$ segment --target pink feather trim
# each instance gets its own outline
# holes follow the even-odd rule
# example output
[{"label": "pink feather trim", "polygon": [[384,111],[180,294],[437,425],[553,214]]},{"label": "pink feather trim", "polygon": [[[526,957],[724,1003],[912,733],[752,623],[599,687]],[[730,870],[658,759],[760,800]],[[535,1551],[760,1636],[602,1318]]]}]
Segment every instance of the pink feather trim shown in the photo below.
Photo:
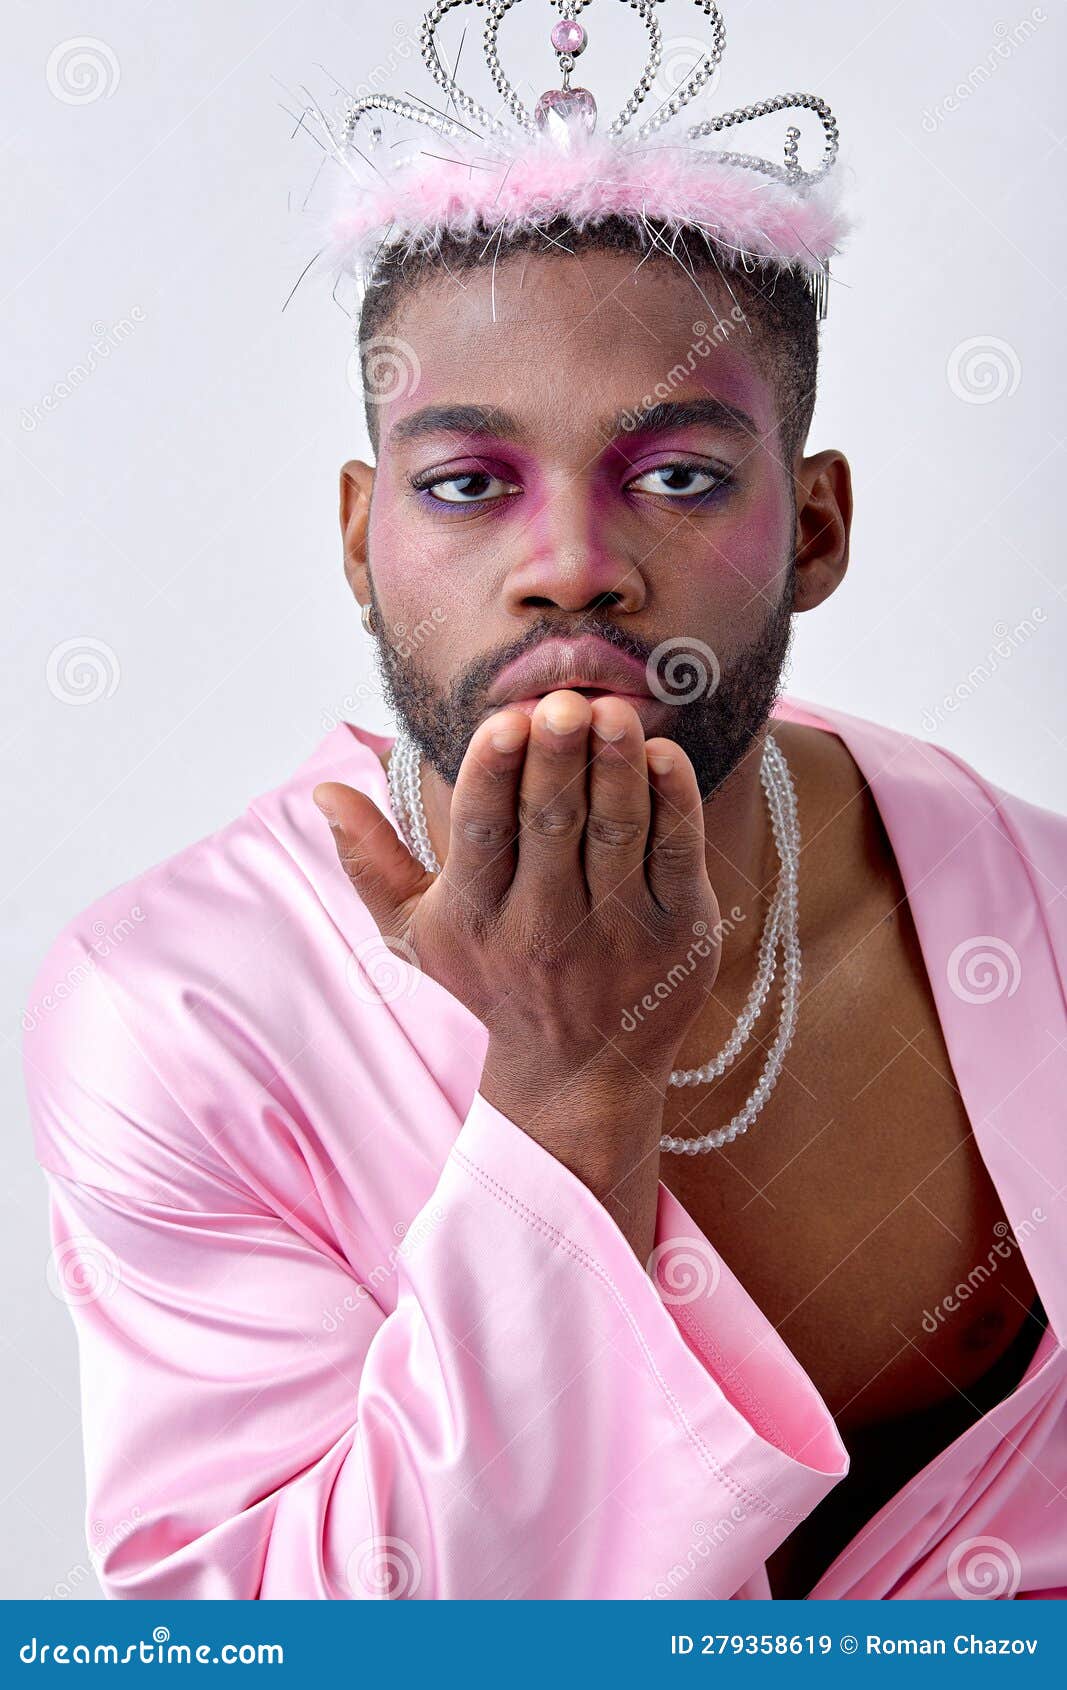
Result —
[{"label": "pink feather trim", "polygon": [[806,191],[685,145],[662,144],[637,147],[592,139],[565,153],[548,141],[533,143],[503,160],[485,151],[460,155],[455,142],[440,141],[449,158],[419,157],[390,171],[389,179],[347,180],[330,222],[330,257],[344,269],[364,269],[382,245],[432,246],[442,235],[535,226],[563,214],[578,229],[611,216],[656,220],[672,227],[699,227],[726,252],[814,273],[835,253],[849,226],[838,204],[838,187],[827,178]]}]

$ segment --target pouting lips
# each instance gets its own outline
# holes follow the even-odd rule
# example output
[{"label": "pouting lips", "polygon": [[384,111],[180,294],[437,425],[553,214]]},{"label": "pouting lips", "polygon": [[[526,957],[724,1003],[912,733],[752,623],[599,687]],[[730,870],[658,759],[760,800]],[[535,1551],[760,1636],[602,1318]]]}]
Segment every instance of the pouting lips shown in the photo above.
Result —
[{"label": "pouting lips", "polygon": [[582,636],[574,640],[548,639],[505,668],[491,689],[490,700],[495,705],[533,701],[555,690],[572,690],[592,698],[614,694],[645,700],[651,698],[644,663],[595,636]]}]

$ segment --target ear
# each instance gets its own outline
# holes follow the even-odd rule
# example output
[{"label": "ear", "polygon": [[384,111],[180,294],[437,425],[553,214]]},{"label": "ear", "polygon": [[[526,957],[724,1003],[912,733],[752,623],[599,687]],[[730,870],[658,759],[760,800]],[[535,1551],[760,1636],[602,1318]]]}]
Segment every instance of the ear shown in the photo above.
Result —
[{"label": "ear", "polygon": [[340,474],[340,517],[346,578],[358,602],[363,606],[371,600],[367,571],[367,538],[371,497],[374,475],[374,468],[361,460],[350,460],[343,465]]},{"label": "ear", "polygon": [[801,612],[816,607],[834,592],[847,570],[853,506],[850,466],[843,453],[833,448],[802,458],[794,474],[797,508],[794,547],[796,582],[794,609]]}]

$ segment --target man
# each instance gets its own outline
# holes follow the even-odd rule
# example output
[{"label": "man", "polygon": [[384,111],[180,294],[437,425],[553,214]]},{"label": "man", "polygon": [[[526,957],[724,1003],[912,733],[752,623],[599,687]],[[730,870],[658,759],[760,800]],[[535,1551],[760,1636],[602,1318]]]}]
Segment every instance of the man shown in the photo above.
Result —
[{"label": "man", "polygon": [[[495,242],[445,232],[429,251],[386,255],[360,325],[366,363],[387,343],[418,374],[368,407],[378,464],[346,463],[340,480],[344,558],[401,724],[399,748],[344,722],[293,777],[228,827],[96,904],[58,940],[30,997],[27,1067],[40,1158],[51,1186],[56,1272],[80,1326],[91,1513],[108,1545],[101,1576],[112,1596],[391,1598],[1042,1596],[1067,1585],[1062,1135],[1065,821],[1003,793],[945,750],[779,693],[794,615],[816,609],[842,582],[848,559],[852,493],[842,453],[803,451],[814,397],[815,302],[795,272],[731,267],[692,240],[650,251],[625,218],[579,227],[560,219]],[[103,956],[93,940],[135,906],[137,931]]]}]

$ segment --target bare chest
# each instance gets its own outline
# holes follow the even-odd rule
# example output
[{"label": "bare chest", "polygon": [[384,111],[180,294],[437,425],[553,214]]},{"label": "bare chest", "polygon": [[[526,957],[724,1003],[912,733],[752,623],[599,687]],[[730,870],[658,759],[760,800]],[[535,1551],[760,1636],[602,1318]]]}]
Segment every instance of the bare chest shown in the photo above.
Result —
[{"label": "bare chest", "polygon": [[[833,1413],[851,1457],[851,1474],[780,1554],[777,1595],[800,1595],[872,1513],[976,1417],[981,1381],[995,1376],[1026,1341],[1035,1291],[975,1142],[954,1076],[911,916],[889,881],[828,944],[807,949],[798,1032],[773,1094],[747,1135],[706,1157],[664,1157],[660,1174],[787,1343]],[[765,1050],[757,1046],[712,1088],[670,1090],[664,1131],[692,1137],[725,1123],[742,1104],[758,1077]],[[702,1060],[723,1041],[694,1027],[681,1054],[685,1066]],[[765,1042],[774,1025],[767,1011],[759,1026]]]}]

